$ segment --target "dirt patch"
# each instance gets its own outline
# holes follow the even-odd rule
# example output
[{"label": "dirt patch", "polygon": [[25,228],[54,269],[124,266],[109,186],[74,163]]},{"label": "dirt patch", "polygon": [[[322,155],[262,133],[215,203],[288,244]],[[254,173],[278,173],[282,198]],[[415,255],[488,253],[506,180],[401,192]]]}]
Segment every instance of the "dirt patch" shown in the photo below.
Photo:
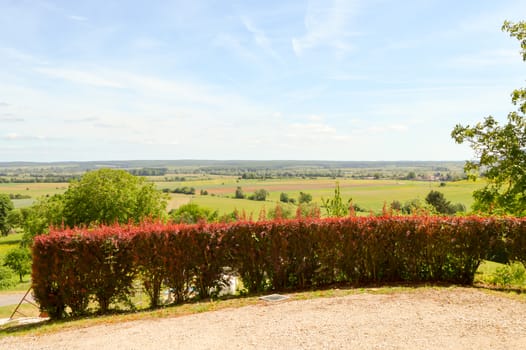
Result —
[{"label": "dirt patch", "polygon": [[96,326],[41,336],[10,337],[0,340],[0,348],[5,349],[183,349],[333,349],[337,348],[354,349],[500,349],[523,348],[526,343],[526,303],[470,288],[428,289],[390,294],[359,294],[342,297],[296,300],[274,303],[262,302],[258,305],[165,319],[145,320]]}]

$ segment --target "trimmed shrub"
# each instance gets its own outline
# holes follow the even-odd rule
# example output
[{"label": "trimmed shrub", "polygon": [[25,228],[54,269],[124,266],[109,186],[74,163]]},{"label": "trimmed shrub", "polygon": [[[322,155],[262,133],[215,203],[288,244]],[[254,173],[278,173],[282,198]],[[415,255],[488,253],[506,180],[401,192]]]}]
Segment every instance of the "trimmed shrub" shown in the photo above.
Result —
[{"label": "trimmed shrub", "polygon": [[364,284],[406,281],[411,282],[441,282],[471,284],[476,270],[483,259],[526,262],[526,220],[512,218],[393,216],[318,219],[314,218],[250,222],[246,221],[224,224],[203,224],[193,225],[149,222],[134,226],[104,226],[90,229],[52,230],[50,234],[36,237],[33,246],[33,285],[35,297],[42,309],[56,319],[68,314],[79,315],[85,313],[91,300],[97,301],[99,312],[106,313],[112,303],[128,300],[133,293],[133,280],[141,280],[150,299],[150,307],[159,307],[160,292],[164,286],[170,289],[177,304],[195,298],[207,298],[216,294],[227,282],[226,270],[239,275],[249,293],[327,286],[334,283]]}]

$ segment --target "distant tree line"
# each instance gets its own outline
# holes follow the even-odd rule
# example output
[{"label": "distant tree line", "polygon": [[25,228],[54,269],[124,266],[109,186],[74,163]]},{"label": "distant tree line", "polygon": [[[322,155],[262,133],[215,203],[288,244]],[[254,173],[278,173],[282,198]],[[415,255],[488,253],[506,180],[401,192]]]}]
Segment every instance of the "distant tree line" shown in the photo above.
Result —
[{"label": "distant tree line", "polygon": [[0,177],[0,183],[67,183],[72,180],[76,180],[80,178],[80,175],[65,175],[47,174],[43,175],[39,174],[29,174],[29,175],[17,177],[15,176],[6,177],[8,176]]},{"label": "distant tree line", "polygon": [[178,187],[174,189],[164,188],[163,188],[162,192],[165,193],[176,193],[180,194],[193,195],[196,193],[196,189],[193,187],[183,186],[185,187]]},{"label": "distant tree line", "polygon": [[138,176],[163,176],[168,173],[168,169],[166,168],[142,168],[140,169],[129,169],[128,172],[133,175]]}]

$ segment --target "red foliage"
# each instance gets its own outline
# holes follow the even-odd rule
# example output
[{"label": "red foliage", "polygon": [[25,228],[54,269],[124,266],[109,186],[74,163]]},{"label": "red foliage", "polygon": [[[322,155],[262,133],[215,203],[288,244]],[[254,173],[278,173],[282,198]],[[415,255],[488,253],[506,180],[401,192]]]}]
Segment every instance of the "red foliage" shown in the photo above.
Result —
[{"label": "red foliage", "polygon": [[49,235],[36,236],[33,246],[33,285],[35,297],[43,310],[55,318],[62,317],[68,309],[75,315],[84,313],[91,298],[97,301],[101,312],[106,312],[113,301],[126,300],[131,294],[133,280],[140,278],[149,296],[152,308],[158,306],[161,288],[165,286],[171,289],[178,303],[194,297],[207,297],[225,283],[224,272],[227,267],[240,276],[249,292],[320,286],[341,282],[356,283],[407,281],[448,282],[467,284],[472,283],[475,271],[482,259],[505,261],[511,259],[526,262],[526,220],[513,218],[453,217],[418,216],[410,217],[385,215],[381,217],[311,218],[284,220],[190,225],[154,222],[145,222],[138,226],[118,225],[62,230],[52,230]]}]

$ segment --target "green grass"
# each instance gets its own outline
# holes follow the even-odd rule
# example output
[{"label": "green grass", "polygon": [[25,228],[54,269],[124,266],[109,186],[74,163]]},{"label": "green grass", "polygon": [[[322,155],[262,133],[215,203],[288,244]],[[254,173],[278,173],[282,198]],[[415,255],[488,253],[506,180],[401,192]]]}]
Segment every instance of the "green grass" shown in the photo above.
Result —
[{"label": "green grass", "polygon": [[[195,186],[198,194],[200,189],[205,189],[210,193],[218,194],[218,196],[195,196],[190,200],[197,204],[225,213],[232,212],[235,208],[240,212],[243,208],[248,213],[252,212],[257,217],[262,208],[268,210],[274,207],[279,201],[280,193],[285,192],[292,198],[297,199],[300,191],[311,194],[314,202],[321,206],[322,198],[331,198],[334,194],[336,181],[324,179],[316,180],[305,180],[301,179],[289,180],[273,180],[261,181],[225,179],[219,186],[216,182],[211,186],[206,185],[207,181],[199,186]],[[444,193],[446,199],[454,203],[462,203],[469,209],[473,202],[472,192],[485,184],[481,181],[476,182],[468,181],[451,182],[440,188],[438,182],[381,180],[339,180],[341,195],[345,201],[352,197],[353,202],[368,211],[380,212],[385,202],[388,206],[392,201],[397,200],[402,203],[416,198],[424,202],[427,195],[432,189]],[[225,196],[232,197],[237,186],[241,186],[247,196],[257,189],[263,188],[270,192],[267,202],[259,202],[229,198]],[[181,183],[174,186],[181,186],[186,183]]]},{"label": "green grass", "polygon": [[[483,261],[477,271],[475,278],[475,283],[486,285],[494,285],[492,286],[513,289],[526,289],[526,280],[518,280],[511,274],[513,264],[508,264],[508,265],[490,261]],[[514,263],[518,265],[519,269],[523,269],[519,263]]]}]

